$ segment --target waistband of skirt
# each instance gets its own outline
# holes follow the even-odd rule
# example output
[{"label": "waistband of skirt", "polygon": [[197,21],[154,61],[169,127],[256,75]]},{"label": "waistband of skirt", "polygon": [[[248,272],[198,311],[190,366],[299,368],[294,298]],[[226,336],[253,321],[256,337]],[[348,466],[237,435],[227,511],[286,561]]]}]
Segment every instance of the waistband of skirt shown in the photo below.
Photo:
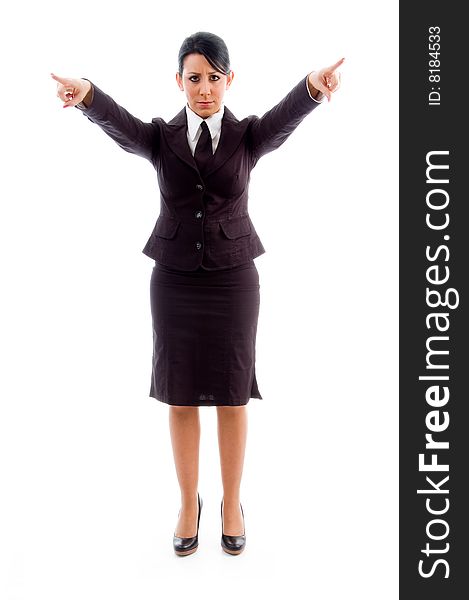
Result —
[{"label": "waistband of skirt", "polygon": [[250,259],[248,262],[237,265],[233,267],[229,267],[221,269],[211,270],[206,269],[200,266],[196,269],[191,271],[176,269],[155,261],[154,268],[165,272],[179,274],[185,274],[189,275],[194,274],[200,274],[215,275],[218,273],[234,272],[240,270],[255,267],[254,259]]}]

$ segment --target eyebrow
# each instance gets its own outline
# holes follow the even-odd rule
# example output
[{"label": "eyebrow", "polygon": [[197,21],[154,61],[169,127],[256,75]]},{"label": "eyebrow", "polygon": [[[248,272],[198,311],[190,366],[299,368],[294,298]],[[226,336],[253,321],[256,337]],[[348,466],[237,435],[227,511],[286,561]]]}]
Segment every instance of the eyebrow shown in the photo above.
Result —
[{"label": "eyebrow", "polygon": [[[200,75],[200,73],[196,72],[190,72],[187,74],[193,75],[191,74]],[[215,74],[219,72],[220,71],[213,71],[209,72],[209,74]]]}]

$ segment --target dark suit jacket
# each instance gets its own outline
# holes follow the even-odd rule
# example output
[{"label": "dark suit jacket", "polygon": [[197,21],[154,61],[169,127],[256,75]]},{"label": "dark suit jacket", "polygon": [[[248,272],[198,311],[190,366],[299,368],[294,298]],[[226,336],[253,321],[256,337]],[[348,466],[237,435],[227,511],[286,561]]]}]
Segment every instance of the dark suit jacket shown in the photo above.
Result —
[{"label": "dark suit jacket", "polygon": [[210,167],[202,179],[187,140],[187,117],[185,107],[168,123],[157,116],[148,124],[135,117],[92,82],[92,101],[88,107],[77,105],[87,118],[95,123],[123,149],[149,160],[157,172],[160,195],[160,212],[152,232],[142,252],[156,261],[176,269],[191,271],[202,265],[210,270],[229,268],[249,261],[266,252],[248,213],[248,189],[251,171],[261,156],[280,147],[309,112],[320,106],[308,93],[306,79],[302,78],[298,84],[276,105],[261,117],[251,115],[239,121],[225,104],[220,139]]}]

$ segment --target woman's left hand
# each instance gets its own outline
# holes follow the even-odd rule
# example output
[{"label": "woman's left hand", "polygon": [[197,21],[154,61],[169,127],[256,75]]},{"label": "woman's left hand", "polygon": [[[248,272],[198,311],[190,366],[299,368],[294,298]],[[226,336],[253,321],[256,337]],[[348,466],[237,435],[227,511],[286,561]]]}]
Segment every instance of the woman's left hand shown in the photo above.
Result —
[{"label": "woman's left hand", "polygon": [[327,97],[329,102],[333,93],[339,89],[341,76],[337,69],[341,66],[345,59],[346,58],[342,58],[331,66],[310,73],[308,79],[310,86],[319,91],[319,92]]}]

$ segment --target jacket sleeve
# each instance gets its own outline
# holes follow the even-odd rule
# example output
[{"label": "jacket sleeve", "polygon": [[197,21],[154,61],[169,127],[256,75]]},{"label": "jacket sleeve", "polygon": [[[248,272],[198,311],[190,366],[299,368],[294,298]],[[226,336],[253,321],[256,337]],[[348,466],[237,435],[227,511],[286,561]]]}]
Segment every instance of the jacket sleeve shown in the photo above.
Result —
[{"label": "jacket sleeve", "polygon": [[91,81],[91,88],[83,100],[75,106],[92,122],[96,124],[124,150],[147,159],[153,162],[159,148],[159,127],[154,122],[146,123],[135,117],[94,84]]},{"label": "jacket sleeve", "polygon": [[303,77],[300,82],[277,104],[261,117],[251,116],[252,123],[249,129],[249,140],[251,151],[256,161],[262,156],[276,149],[281,146],[306,116],[322,103],[311,97],[307,86],[307,82]]}]

